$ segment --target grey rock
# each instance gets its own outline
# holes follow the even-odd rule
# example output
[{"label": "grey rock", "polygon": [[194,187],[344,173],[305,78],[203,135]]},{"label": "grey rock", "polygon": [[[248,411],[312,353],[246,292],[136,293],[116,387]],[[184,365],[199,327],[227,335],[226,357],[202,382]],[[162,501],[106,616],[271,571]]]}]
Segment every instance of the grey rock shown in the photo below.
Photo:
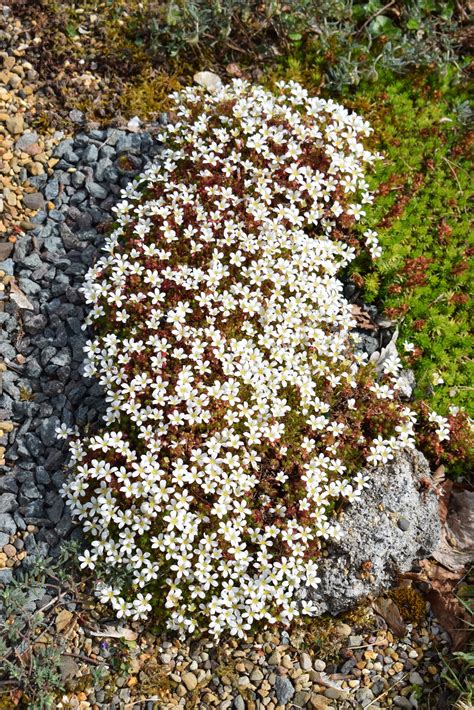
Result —
[{"label": "grey rock", "polygon": [[85,120],[85,116],[83,112],[77,109],[74,109],[69,112],[69,117],[72,122],[76,124],[82,124]]},{"label": "grey rock", "polygon": [[0,491],[12,493],[16,493],[18,490],[18,485],[14,476],[15,475],[0,475]]},{"label": "grey rock", "polygon": [[409,682],[414,685],[423,686],[424,684],[423,678],[421,676],[418,672],[414,671],[410,673],[409,678]]},{"label": "grey rock", "polygon": [[13,518],[10,514],[6,513],[0,513],[0,531],[12,535],[16,533],[17,527]]},{"label": "grey rock", "polygon": [[18,506],[15,494],[11,493],[2,493],[0,496],[0,514],[4,514],[13,512]]},{"label": "grey rock", "polygon": [[[76,188],[77,188],[81,187],[84,183],[85,179],[85,175],[80,171],[77,171],[71,174],[71,184]],[[85,193],[84,196],[85,198]]]},{"label": "grey rock", "polygon": [[[392,461],[370,473],[370,487],[364,490],[357,502],[349,506],[340,516],[342,535],[340,541],[328,543],[328,555],[320,561],[318,571],[321,581],[317,589],[308,589],[302,594],[314,601],[320,614],[327,612],[336,614],[351,607],[361,598],[378,593],[392,585],[398,574],[410,570],[415,560],[428,556],[437,546],[440,535],[440,524],[437,498],[434,492],[423,487],[419,481],[423,478],[431,479],[429,464],[421,453],[415,450],[402,452]],[[372,564],[370,577],[362,578],[358,574],[364,562],[368,561]],[[411,522],[407,531],[402,532],[397,524],[401,516]]]},{"label": "grey rock", "polygon": [[240,694],[234,698],[232,708],[233,706],[233,710],[246,710],[246,706],[245,702]]},{"label": "grey rock", "polygon": [[41,314],[25,317],[25,321],[24,326],[26,332],[32,335],[37,335],[43,331],[47,324],[47,318]]},{"label": "grey rock", "polygon": [[50,520],[55,524],[59,522],[63,513],[64,509],[64,503],[62,497],[57,496],[54,502],[51,506],[47,508],[47,515]]},{"label": "grey rock", "polygon": [[363,706],[361,707],[365,707],[374,699],[374,695],[371,689],[363,687],[365,688],[360,688],[356,691],[355,696],[356,700]]},{"label": "grey rock", "polygon": [[141,138],[139,134],[129,133],[121,133],[118,138],[116,144],[116,149],[118,153],[127,151],[133,153],[139,153],[141,149]]},{"label": "grey rock", "polygon": [[23,201],[26,207],[30,209],[36,210],[40,210],[44,209],[45,203],[44,197],[42,193],[38,192],[33,192],[31,193],[26,193],[23,197]]},{"label": "grey rock", "polygon": [[98,158],[98,149],[94,143],[90,143],[85,149],[82,156],[82,160],[89,164],[93,164],[97,162]]},{"label": "grey rock", "polygon": [[289,702],[293,697],[295,693],[295,689],[290,679],[286,676],[277,676],[275,683],[275,690],[278,704],[283,705]]},{"label": "grey rock", "polygon": [[6,533],[0,532],[0,548],[2,548],[7,544],[9,543],[10,537],[11,536]]},{"label": "grey rock", "polygon": [[112,162],[108,157],[104,157],[99,160],[96,165],[95,170],[95,178],[100,182],[104,181],[107,170],[112,167]]},{"label": "grey rock", "polygon": [[0,270],[3,270],[6,274],[11,275],[15,274],[14,273],[14,263],[13,259],[9,258],[0,261]]},{"label": "grey rock", "polygon": [[24,151],[38,141],[39,137],[37,133],[27,131],[16,141],[15,148],[20,151]]},{"label": "grey rock", "polygon": [[44,195],[47,200],[54,200],[58,196],[59,192],[59,182],[57,178],[51,178],[48,182],[44,189]]},{"label": "grey rock", "polygon": [[105,188],[97,183],[93,182],[86,182],[86,189],[92,197],[102,200],[106,198],[108,194],[106,188]]},{"label": "grey rock", "polygon": [[44,445],[49,447],[55,445],[57,442],[57,437],[55,431],[58,426],[59,426],[60,422],[57,416],[53,416],[43,420],[39,428],[39,433],[42,441]]},{"label": "grey rock", "polygon": [[409,529],[410,525],[409,521],[406,518],[402,517],[398,520],[398,525],[399,529],[405,532]]}]

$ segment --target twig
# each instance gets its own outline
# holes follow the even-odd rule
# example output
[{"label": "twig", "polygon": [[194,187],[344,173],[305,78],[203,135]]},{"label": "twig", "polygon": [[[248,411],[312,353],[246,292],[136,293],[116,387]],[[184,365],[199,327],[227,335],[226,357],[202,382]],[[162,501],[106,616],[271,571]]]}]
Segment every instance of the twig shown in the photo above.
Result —
[{"label": "twig", "polygon": [[370,16],[363,24],[355,34],[357,37],[373,19],[395,4],[396,0],[391,0],[391,2],[390,2]]},{"label": "twig", "polygon": [[463,195],[465,193],[464,192],[459,181],[457,174],[453,166],[454,165],[446,156],[442,156],[442,159],[447,162],[449,168],[454,176],[458,186],[459,190]]},{"label": "twig", "polygon": [[38,610],[38,612],[43,612],[51,606],[58,602],[59,601],[70,592],[64,591],[51,600]]},{"label": "twig", "polygon": [[409,675],[409,673],[405,673],[400,679],[389,688],[382,693],[378,696],[376,697],[366,706],[364,707],[368,708],[371,706],[383,697],[387,695],[393,688],[400,684],[401,681]]},{"label": "twig", "polygon": [[93,659],[87,656],[80,654],[71,653],[67,652],[64,652],[60,655],[76,658],[83,661],[87,663],[89,663],[95,666],[99,666],[102,665],[102,662]]},{"label": "twig", "polygon": [[384,640],[380,640],[375,642],[371,644],[366,644],[358,646],[349,646],[350,650],[354,650],[358,649],[367,648],[371,646],[381,646],[388,645],[388,641]]}]

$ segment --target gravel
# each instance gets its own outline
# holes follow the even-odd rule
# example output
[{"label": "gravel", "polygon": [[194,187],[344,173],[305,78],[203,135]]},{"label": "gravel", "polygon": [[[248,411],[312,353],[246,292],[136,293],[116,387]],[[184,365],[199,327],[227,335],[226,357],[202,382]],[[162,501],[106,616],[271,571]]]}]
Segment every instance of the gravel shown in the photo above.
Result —
[{"label": "gravel", "polygon": [[[0,469],[2,484],[0,496],[0,533],[7,544],[21,539],[28,526],[33,526],[23,560],[15,558],[4,563],[12,568],[31,565],[34,555],[57,556],[62,542],[69,537],[77,538],[80,532],[74,528],[59,492],[64,480],[62,470],[67,456],[66,445],[55,436],[56,427],[63,422],[81,427],[98,423],[103,407],[101,391],[95,382],[83,378],[83,347],[89,335],[80,329],[86,312],[79,290],[85,273],[98,254],[102,240],[99,226],[111,221],[111,208],[119,197],[120,189],[160,152],[160,146],[151,133],[132,134],[120,129],[99,130],[93,127],[72,138],[63,139],[50,154],[53,167],[49,176],[44,174],[31,178],[23,201],[32,208],[41,208],[40,212],[31,217],[32,229],[19,234],[9,257],[0,262],[0,271],[12,277],[5,286],[15,297],[1,303],[0,314],[9,325],[0,332],[0,357],[4,357],[5,369],[1,374],[0,419],[13,423],[12,429],[3,437],[4,463]],[[16,138],[16,148],[23,150],[38,141],[37,134],[26,130]],[[117,165],[130,147],[136,168],[121,176]]]}]

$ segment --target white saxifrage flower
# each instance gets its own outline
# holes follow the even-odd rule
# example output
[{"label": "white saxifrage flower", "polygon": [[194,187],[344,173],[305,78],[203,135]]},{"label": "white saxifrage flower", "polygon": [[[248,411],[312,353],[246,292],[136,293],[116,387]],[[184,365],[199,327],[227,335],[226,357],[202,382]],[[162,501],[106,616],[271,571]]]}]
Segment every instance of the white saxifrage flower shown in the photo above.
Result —
[{"label": "white saxifrage flower", "polygon": [[[296,589],[318,585],[317,558],[324,540],[340,536],[337,520],[330,517],[335,503],[344,499],[355,504],[368,480],[369,466],[390,461],[398,450],[414,445],[412,413],[397,404],[395,384],[400,363],[390,362],[378,383],[361,381],[366,359],[354,353],[351,332],[356,325],[337,276],[364,247],[377,259],[380,254],[376,233],[369,229],[360,243],[351,227],[365,216],[364,206],[372,201],[364,173],[377,157],[363,146],[371,128],[363,119],[334,102],[310,97],[298,83],[281,84],[277,95],[239,80],[210,94],[194,87],[174,95],[174,119],[162,137],[168,146],[160,160],[126,189],[115,209],[117,228],[106,240],[104,254],[87,275],[83,291],[90,310],[85,325],[96,324],[96,336],[86,347],[85,375],[96,377],[104,389],[107,405],[102,433],[71,441],[72,474],[63,491],[73,514],[94,540],[80,560],[85,569],[100,563],[127,572],[128,582],[99,588],[100,600],[111,603],[118,617],[144,618],[150,614],[154,594],[164,594],[170,627],[188,633],[205,618],[211,632],[243,635],[258,620],[290,622],[296,615],[316,613],[313,604],[296,601]],[[399,406],[388,437],[371,433],[361,407],[361,393],[378,407]],[[445,421],[434,419],[443,438]]]}]

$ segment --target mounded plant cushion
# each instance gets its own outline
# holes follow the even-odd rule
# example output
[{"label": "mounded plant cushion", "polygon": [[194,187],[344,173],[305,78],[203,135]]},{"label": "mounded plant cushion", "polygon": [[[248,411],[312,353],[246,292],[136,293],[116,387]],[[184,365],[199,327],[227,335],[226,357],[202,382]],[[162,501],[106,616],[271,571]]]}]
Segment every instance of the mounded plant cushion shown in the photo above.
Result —
[{"label": "mounded plant cushion", "polygon": [[[298,84],[281,85],[279,96],[239,80],[213,94],[194,87],[174,96],[175,108],[163,139],[168,147],[159,162],[125,190],[116,210],[117,228],[106,240],[105,253],[87,275],[84,291],[97,336],[88,344],[86,374],[99,378],[108,404],[102,433],[72,438],[72,476],[65,488],[66,500],[92,540],[81,564],[97,570],[101,600],[111,602],[119,617],[146,618],[153,608],[167,608],[169,627],[191,632],[199,622],[218,635],[225,629],[242,636],[256,620],[288,622],[298,614],[315,614],[314,604],[297,600],[296,589],[318,585],[318,558],[324,540],[341,534],[334,512],[347,502],[355,504],[379,462],[389,461],[401,449],[414,446],[414,413],[399,402],[396,387],[400,364],[396,353],[386,360],[382,377],[365,364],[365,356],[354,350],[354,320],[337,275],[363,247],[379,257],[376,234],[358,227],[372,198],[363,173],[376,157],[363,146],[370,129],[365,121],[334,102],[312,97]],[[441,437],[448,435],[444,419],[434,421]]]}]

